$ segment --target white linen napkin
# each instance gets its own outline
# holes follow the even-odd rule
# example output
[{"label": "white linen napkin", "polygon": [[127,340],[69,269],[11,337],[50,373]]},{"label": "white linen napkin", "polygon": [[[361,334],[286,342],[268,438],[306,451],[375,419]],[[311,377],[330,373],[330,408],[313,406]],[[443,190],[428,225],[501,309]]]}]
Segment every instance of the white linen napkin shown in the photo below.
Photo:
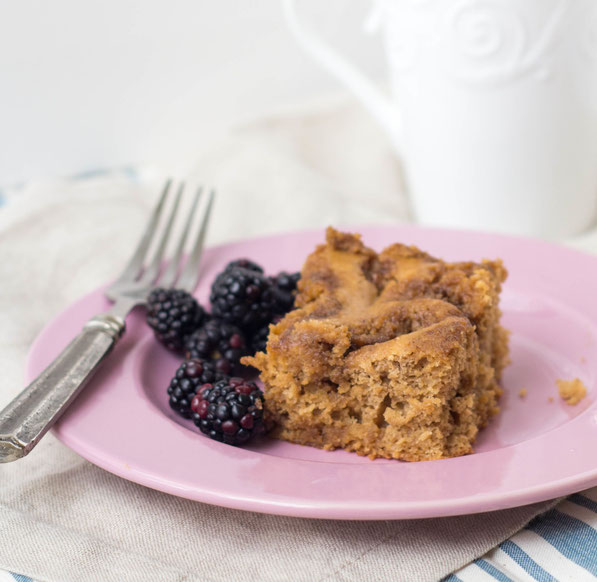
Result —
[{"label": "white linen napkin", "polygon": [[[363,580],[437,580],[480,556],[524,526],[532,517],[552,506],[554,501],[488,514],[425,520],[369,522],[345,522],[278,517],[221,508],[177,498],[125,481],[98,468],[72,453],[49,433],[27,459],[0,466],[0,567],[51,582],[131,581],[158,582],[253,579],[266,581]],[[408,221],[408,207],[400,187],[400,170],[382,135],[356,104],[347,100],[247,125],[215,144],[198,162],[192,173],[199,181],[216,185],[219,196],[208,240],[210,244],[243,237],[306,228]],[[161,179],[156,172],[133,179],[123,171],[79,180],[55,180],[29,184],[15,192],[6,193],[7,203],[0,211],[0,406],[21,390],[27,350],[42,326],[77,298],[114,277],[141,230]]]}]

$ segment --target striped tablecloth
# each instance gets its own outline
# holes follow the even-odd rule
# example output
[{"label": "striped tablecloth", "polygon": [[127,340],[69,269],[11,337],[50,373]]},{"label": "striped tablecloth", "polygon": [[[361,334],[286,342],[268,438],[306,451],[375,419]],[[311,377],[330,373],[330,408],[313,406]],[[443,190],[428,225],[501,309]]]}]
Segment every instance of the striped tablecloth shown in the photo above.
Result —
[{"label": "striped tablecloth", "polygon": [[597,487],[578,494],[574,494],[558,504],[555,508],[536,518],[522,530],[482,557],[444,579],[445,582],[497,581],[504,582],[532,581],[545,582],[579,582],[597,580]]}]

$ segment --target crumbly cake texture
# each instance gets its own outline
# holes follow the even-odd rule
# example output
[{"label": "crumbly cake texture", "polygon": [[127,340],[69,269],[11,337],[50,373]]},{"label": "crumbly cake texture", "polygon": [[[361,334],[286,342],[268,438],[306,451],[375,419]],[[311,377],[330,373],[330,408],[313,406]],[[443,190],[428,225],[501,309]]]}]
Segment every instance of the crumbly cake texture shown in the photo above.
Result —
[{"label": "crumbly cake texture", "polygon": [[446,263],[414,247],[395,243],[378,254],[363,245],[359,234],[346,234],[328,227],[326,244],[319,245],[304,263],[294,309],[270,329],[266,351],[242,360],[258,369],[265,386],[266,420],[273,436],[292,442],[327,449],[343,448],[364,455],[414,461],[438,459],[471,453],[477,433],[498,410],[497,401],[501,392],[498,381],[508,358],[508,334],[500,325],[499,294],[507,273],[500,261]]},{"label": "crumbly cake texture", "polygon": [[567,381],[559,378],[556,382],[558,387],[558,391],[561,398],[569,405],[576,405],[586,396],[587,388],[579,378],[574,378],[573,380]]}]

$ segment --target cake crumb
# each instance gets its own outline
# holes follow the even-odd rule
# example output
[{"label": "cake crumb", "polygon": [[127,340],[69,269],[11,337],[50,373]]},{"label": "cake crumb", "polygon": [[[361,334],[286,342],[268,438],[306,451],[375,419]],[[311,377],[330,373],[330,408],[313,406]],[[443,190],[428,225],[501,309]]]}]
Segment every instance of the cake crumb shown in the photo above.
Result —
[{"label": "cake crumb", "polygon": [[528,393],[526,388],[522,388],[519,392],[519,397],[523,399],[527,396],[527,392]]},{"label": "cake crumb", "polygon": [[586,395],[586,388],[580,379],[576,378],[569,381],[561,379],[556,380],[560,397],[569,405],[577,405]]},{"label": "cake crumb", "polygon": [[585,362],[586,364],[586,360],[585,356],[581,356],[580,358],[580,362],[584,364]]},{"label": "cake crumb", "polygon": [[549,397],[548,398],[548,402],[552,403],[554,402],[554,398],[551,396]]}]

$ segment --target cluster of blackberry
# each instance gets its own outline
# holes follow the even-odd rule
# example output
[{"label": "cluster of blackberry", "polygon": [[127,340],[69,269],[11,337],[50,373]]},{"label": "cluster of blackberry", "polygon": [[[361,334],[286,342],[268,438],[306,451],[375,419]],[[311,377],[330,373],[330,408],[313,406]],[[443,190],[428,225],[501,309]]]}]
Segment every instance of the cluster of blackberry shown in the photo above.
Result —
[{"label": "cluster of blackberry", "polygon": [[202,432],[215,439],[230,444],[242,444],[262,429],[263,399],[256,385],[236,377],[247,370],[239,361],[244,356],[265,350],[270,324],[276,322],[293,307],[299,273],[281,273],[273,277],[266,276],[262,267],[247,259],[240,259],[229,263],[213,282],[210,295],[211,313],[207,312],[189,293],[174,289],[156,289],[150,294],[147,304],[147,322],[154,331],[156,338],[170,350],[184,354],[185,360],[177,371],[168,388],[170,407],[183,417],[192,419]]}]

